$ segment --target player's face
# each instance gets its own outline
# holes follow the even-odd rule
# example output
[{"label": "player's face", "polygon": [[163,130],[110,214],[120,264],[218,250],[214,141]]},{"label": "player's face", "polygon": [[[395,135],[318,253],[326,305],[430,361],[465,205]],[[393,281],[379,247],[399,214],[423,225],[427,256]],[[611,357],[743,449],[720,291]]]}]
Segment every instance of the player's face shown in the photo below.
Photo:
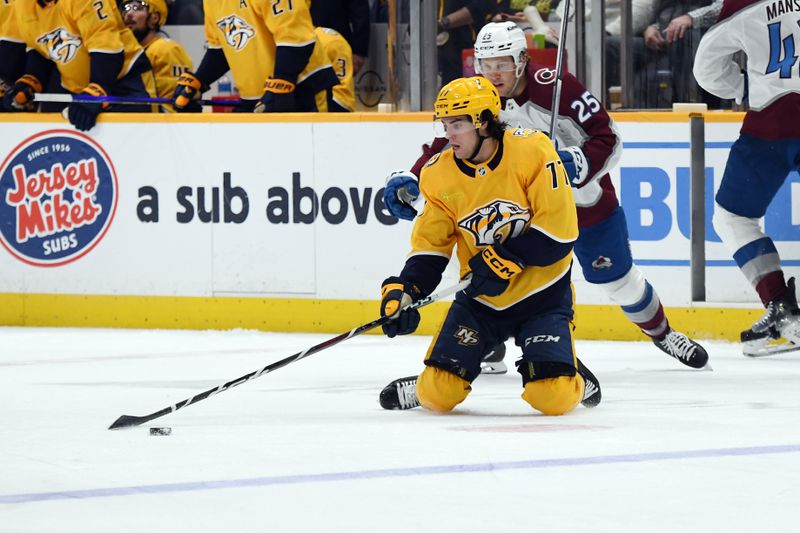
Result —
[{"label": "player's face", "polygon": [[149,14],[146,4],[134,0],[125,4],[123,7],[124,15],[124,22],[127,27],[133,31],[137,38],[141,38],[140,35],[148,33],[150,29],[148,25]]},{"label": "player's face", "polygon": [[460,159],[467,159],[473,154],[478,144],[479,139],[477,130],[469,118],[465,116],[443,118],[441,121],[444,128],[444,136],[448,141],[452,148],[455,156]]},{"label": "player's face", "polygon": [[483,76],[489,80],[495,86],[502,97],[510,97],[516,81],[516,66],[512,56],[499,57],[480,59],[480,66]]}]

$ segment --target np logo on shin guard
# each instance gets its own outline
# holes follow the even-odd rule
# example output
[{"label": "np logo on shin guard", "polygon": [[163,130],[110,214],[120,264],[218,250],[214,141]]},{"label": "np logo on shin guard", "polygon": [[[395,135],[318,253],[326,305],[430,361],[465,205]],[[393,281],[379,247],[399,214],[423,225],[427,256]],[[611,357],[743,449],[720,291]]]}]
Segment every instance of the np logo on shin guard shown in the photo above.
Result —
[{"label": "np logo on shin guard", "polygon": [[458,226],[467,231],[474,237],[476,246],[484,246],[505,241],[506,239],[515,237],[521,234],[530,222],[531,216],[530,211],[508,200],[495,200],[489,204],[479,208],[475,211],[458,222]]},{"label": "np logo on shin guard", "polygon": [[479,343],[479,336],[477,331],[471,328],[464,326],[460,325],[454,335],[460,345],[465,346],[472,346]]},{"label": "np logo on shin guard", "polygon": [[113,221],[118,199],[118,182],[112,163],[103,149],[88,136],[69,130],[49,130],[30,137],[17,146],[0,166],[0,242],[16,259],[33,266],[53,267],[71,263],[91,251],[102,239]]}]

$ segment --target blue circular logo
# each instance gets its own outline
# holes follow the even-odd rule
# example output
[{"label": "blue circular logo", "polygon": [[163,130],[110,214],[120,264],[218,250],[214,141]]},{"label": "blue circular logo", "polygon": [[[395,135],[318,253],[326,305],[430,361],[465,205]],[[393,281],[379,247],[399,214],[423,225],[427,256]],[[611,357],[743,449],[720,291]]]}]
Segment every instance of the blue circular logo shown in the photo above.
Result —
[{"label": "blue circular logo", "polygon": [[69,130],[50,130],[33,135],[18,145],[0,166],[0,242],[15,257],[28,265],[50,267],[68,264],[87,254],[100,242],[113,221],[118,199],[117,177],[110,159],[101,147],[88,136]]}]

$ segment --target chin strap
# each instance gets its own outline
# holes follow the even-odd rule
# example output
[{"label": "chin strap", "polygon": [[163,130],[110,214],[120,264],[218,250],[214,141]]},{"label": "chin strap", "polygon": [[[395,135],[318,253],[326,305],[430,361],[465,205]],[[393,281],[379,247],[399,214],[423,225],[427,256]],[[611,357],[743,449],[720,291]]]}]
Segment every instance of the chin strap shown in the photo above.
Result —
[{"label": "chin strap", "polygon": [[476,157],[482,146],[484,142],[488,137],[489,136],[481,136],[479,132],[478,134],[479,138],[479,141],[476,147],[473,152],[467,159],[469,162],[474,164],[472,160]]}]

